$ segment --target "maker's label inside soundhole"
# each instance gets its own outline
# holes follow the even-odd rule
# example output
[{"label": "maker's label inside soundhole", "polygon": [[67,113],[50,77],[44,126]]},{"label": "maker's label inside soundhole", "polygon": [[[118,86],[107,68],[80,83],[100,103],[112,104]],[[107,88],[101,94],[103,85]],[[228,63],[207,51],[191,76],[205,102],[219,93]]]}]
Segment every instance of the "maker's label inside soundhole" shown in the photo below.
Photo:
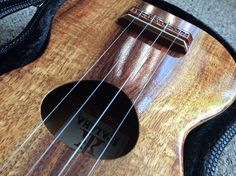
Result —
[{"label": "maker's label inside soundhole", "polygon": [[[81,151],[86,154],[88,154],[97,157],[101,154],[104,149],[114,133],[114,129],[116,128],[112,126],[112,123],[106,122],[101,121],[93,130],[86,140],[84,141],[85,137],[87,136],[97,119],[97,118],[93,117],[92,115],[85,112],[81,112],[78,116],[71,124],[68,129],[63,134],[61,138],[61,140],[65,142],[66,144],[75,149],[83,142],[83,144],[80,150]],[[120,131],[118,131],[118,132],[113,139],[110,144],[103,156],[103,158],[113,158],[114,156],[118,156],[122,155],[129,140],[129,137],[125,134]]]},{"label": "maker's label inside soundhole", "polygon": [[[45,98],[42,104],[41,114],[45,124],[51,133],[57,137],[61,141],[70,147],[83,153],[97,158],[102,154],[102,159],[113,159],[125,155],[133,149],[138,139],[139,127],[137,115],[131,101],[129,99],[122,91],[116,96],[116,95],[119,90],[118,88],[106,83],[99,84],[99,81],[82,81],[63,101],[55,110],[51,113],[54,108],[67,94],[76,83],[71,83],[57,88],[49,93]],[[120,126],[118,131],[114,136],[114,138],[110,141],[118,126]],[[97,88],[95,87],[100,86],[95,93],[91,93]],[[115,95],[116,97],[112,103],[111,102]],[[109,143],[108,147],[105,146]]]}]

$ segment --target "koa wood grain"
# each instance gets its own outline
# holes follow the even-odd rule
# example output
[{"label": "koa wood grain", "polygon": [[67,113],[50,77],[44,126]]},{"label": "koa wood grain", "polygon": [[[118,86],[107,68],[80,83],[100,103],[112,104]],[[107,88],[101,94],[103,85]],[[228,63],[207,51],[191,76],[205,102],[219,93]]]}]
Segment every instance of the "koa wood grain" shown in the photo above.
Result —
[{"label": "koa wood grain", "polygon": [[[43,55],[34,62],[24,67],[5,74],[0,77],[0,157],[1,175],[25,175],[52,141],[54,137],[43,124],[24,146],[16,154],[12,155],[21,145],[27,137],[42,121],[40,111],[42,99],[52,90],[67,83],[79,80],[119,34],[124,30],[125,26],[118,23],[118,19],[130,8],[137,5],[144,10],[151,9],[151,13],[155,14],[176,26],[192,34],[193,39],[190,47],[186,54],[181,54],[172,49],[165,55],[168,50],[168,45],[162,45],[158,39],[153,48],[149,47],[155,38],[145,37],[145,32],[139,39],[135,40],[141,30],[131,28],[125,32],[83,80],[102,80],[116,62],[120,62],[106,79],[106,82],[120,88],[130,74],[134,74],[122,90],[133,102],[157,66],[159,66],[150,82],[134,106],[139,120],[139,134],[137,142],[133,149],[126,155],[112,160],[102,160],[95,171],[94,175],[183,175],[183,151],[185,138],[192,129],[221,113],[232,104],[236,96],[236,66],[235,62],[228,52],[219,42],[202,30],[164,11],[137,0],[106,1],[102,0],[67,0],[54,18],[49,44]],[[32,173],[32,175],[56,175],[74,151],[58,140],[42,160]],[[86,175],[93,165],[96,159],[80,153],[71,162],[64,175]]]}]

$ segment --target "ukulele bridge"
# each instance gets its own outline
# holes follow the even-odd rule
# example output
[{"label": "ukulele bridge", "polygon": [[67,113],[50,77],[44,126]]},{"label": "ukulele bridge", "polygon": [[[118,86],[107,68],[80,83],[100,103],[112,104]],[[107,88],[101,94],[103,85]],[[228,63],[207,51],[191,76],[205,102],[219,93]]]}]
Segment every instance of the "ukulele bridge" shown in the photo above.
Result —
[{"label": "ukulele bridge", "polygon": [[144,11],[137,7],[133,7],[120,18],[123,19],[130,21],[129,22],[133,21],[133,23],[141,27],[145,27],[147,24],[147,26],[146,30],[152,33],[157,34],[159,35],[161,32],[161,36],[164,40],[168,40],[170,42],[175,42],[173,43],[180,47],[185,51],[183,52],[187,52],[190,46],[193,39],[191,33],[185,31],[173,25],[172,25],[167,21],[157,16]]}]

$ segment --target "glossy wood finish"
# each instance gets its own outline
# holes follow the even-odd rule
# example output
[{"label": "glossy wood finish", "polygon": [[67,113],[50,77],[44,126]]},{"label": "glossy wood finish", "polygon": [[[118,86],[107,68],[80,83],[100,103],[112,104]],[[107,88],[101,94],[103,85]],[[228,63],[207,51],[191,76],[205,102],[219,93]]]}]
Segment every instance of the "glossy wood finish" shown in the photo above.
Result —
[{"label": "glossy wood finish", "polygon": [[[157,66],[159,66],[152,80],[148,85],[135,107],[140,121],[140,132],[138,141],[134,149],[127,155],[115,160],[102,161],[98,166],[94,175],[174,175],[183,174],[183,153],[184,141],[188,133],[195,127],[219,114],[229,106],[235,100],[236,92],[236,65],[234,60],[220,43],[203,31],[163,11],[153,9],[153,13],[155,13],[187,31],[193,34],[193,42],[187,54],[180,55],[172,51],[162,60],[167,48],[157,43],[154,48],[149,49],[152,41],[143,37],[136,41],[134,41],[139,32],[127,31],[86,77],[85,79],[100,80],[106,75],[114,64],[119,61],[117,65],[106,81],[120,88],[130,74],[135,73],[123,90],[133,102],[145,83]],[[50,41],[45,53],[34,63],[1,76],[0,81],[0,103],[0,164],[3,165],[9,158],[11,159],[0,175],[25,175],[29,169],[39,157],[54,138],[43,125],[26,145],[14,157],[10,157],[24,141],[29,133],[41,122],[40,111],[41,101],[50,90],[66,83],[78,80],[84,75],[86,69],[90,67],[123,29],[116,21],[127,10],[138,2],[134,0],[128,1],[122,0],[118,2],[113,0],[109,1],[95,0],[88,1],[82,0],[72,0],[66,2],[57,14],[54,21]],[[58,141],[35,170],[33,175],[56,175],[73,151]],[[86,175],[95,161],[93,158],[77,155],[66,172],[69,175]],[[146,4],[141,3],[141,7],[146,8]],[[144,64],[140,70],[139,67]]]}]

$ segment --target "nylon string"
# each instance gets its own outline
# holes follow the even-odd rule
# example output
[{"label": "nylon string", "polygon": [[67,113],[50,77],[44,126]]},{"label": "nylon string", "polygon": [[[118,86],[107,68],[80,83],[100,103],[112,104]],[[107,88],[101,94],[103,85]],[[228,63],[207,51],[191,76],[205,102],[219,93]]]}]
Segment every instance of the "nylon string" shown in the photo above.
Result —
[{"label": "nylon string", "polygon": [[[61,100],[53,109],[45,118],[44,120],[40,122],[40,124],[36,127],[35,128],[19,147],[16,149],[6,162],[5,162],[0,170],[1,171],[10,163],[13,158],[26,144],[40,128],[49,118],[58,108],[71,93],[87,75],[98,63],[103,57],[117,41],[128,29],[134,21],[137,18],[134,18],[124,29],[111,44],[103,53],[89,69],[87,69],[85,73],[79,80]],[[138,15],[140,16],[142,12]]]},{"label": "nylon string", "polygon": [[[93,130],[97,125],[99,123],[103,116],[109,108],[121,91],[126,84],[133,75],[131,74],[124,83],[114,97],[103,112],[95,123],[92,127],[90,131],[87,133],[86,137],[85,137],[77,148],[67,162],[63,167],[59,174],[57,175],[60,176],[61,176],[66,168],[69,164],[71,161],[79,151],[82,146],[87,139],[89,137]],[[167,25],[165,27],[156,38],[152,44],[151,45],[149,49],[151,50],[153,46],[159,38],[169,24],[168,22]],[[146,25],[142,32],[147,28],[147,26],[151,24],[155,17],[154,15],[154,17],[150,23]],[[144,65],[145,61],[141,66],[140,68]],[[150,51],[145,52],[148,54],[149,52]]]},{"label": "nylon string", "polygon": [[121,122],[116,129],[111,138],[108,142],[103,150],[97,159],[95,163],[91,169],[88,174],[88,176],[91,176],[95,170],[99,161],[101,160],[101,158],[104,154],[110,144],[119,130],[129,114],[132,109],[138,100],[140,96],[143,92],[146,87],[153,77],[159,67],[168,53],[171,48],[175,42],[177,38],[180,35],[178,34],[173,41],[167,51],[162,58],[160,63],[157,66],[146,83],[141,90],[136,98],[134,102],[124,117]]},{"label": "nylon string", "polygon": [[[81,106],[72,117],[64,127],[60,130],[58,131],[60,131],[56,136],[52,142],[47,148],[37,161],[35,162],[33,166],[32,166],[27,174],[27,176],[30,175],[30,174],[34,169],[37,165],[47,153],[52,147],[53,145],[59,138],[70,124],[75,118],[82,109],[87,103],[90,99],[95,93],[101,85],[114,69],[115,67],[119,62],[119,61],[114,64],[112,68],[108,73],[102,80],[99,84],[91,94]],[[136,38],[135,40],[137,40],[139,38],[146,28],[147,28],[148,24],[147,24]],[[151,22],[155,19],[153,18]],[[131,22],[129,26],[132,24]],[[133,21],[136,19],[131,20]]]}]

